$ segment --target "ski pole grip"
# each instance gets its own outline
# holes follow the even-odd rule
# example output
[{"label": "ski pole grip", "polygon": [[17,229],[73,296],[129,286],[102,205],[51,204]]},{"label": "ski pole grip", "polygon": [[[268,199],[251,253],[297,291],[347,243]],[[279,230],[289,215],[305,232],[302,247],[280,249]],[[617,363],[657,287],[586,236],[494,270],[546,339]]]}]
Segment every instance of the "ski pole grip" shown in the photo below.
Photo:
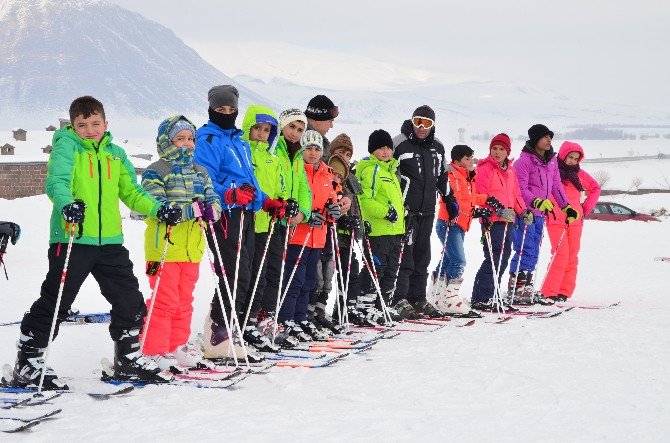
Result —
[{"label": "ski pole grip", "polygon": [[191,207],[196,218],[202,218],[203,215],[200,209],[200,207],[198,203],[198,199],[194,197],[193,200]]}]

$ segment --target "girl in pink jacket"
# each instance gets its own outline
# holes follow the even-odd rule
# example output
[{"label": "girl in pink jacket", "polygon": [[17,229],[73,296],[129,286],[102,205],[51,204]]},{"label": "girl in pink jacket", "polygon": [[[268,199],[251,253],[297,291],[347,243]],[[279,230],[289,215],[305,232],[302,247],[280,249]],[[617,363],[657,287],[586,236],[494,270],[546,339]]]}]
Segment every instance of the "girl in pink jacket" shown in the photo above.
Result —
[{"label": "girl in pink jacket", "polygon": [[[580,163],[584,156],[584,151],[579,144],[567,141],[561,145],[558,156],[558,165],[561,179],[568,200],[571,207],[577,210],[579,217],[574,223],[566,224],[565,217],[562,211],[555,211],[555,217],[551,216],[547,217],[547,227],[552,247],[552,253],[556,254],[541,290],[543,295],[555,301],[566,301],[574,292],[577,273],[578,255],[583,225],[583,217],[592,211],[598,200],[601,189],[597,182],[586,172],[580,169]],[[583,192],[587,198],[581,204]],[[555,250],[562,235],[559,250]]]}]

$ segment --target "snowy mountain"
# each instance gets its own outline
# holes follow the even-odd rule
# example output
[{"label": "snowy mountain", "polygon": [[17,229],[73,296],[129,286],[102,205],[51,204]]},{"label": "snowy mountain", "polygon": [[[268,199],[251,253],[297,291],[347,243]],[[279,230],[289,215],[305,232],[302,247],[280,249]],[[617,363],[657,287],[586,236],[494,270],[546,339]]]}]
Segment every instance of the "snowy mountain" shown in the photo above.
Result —
[{"label": "snowy mountain", "polygon": [[170,30],[137,14],[105,1],[81,0],[0,0],[0,116],[8,125],[27,125],[25,116],[35,116],[45,123],[65,114],[73,97],[89,94],[100,99],[113,114],[131,117],[161,118],[170,114],[195,112],[206,114],[208,88],[217,84],[235,84],[241,91],[241,107],[251,102],[272,104],[262,97],[234,81],[203,60],[194,50],[185,44]]}]

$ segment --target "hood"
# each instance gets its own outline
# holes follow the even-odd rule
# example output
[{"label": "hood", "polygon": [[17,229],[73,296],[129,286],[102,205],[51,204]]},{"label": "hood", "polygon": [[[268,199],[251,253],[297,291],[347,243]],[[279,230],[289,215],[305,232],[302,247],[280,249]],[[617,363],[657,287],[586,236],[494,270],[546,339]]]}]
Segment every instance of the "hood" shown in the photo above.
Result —
[{"label": "hood", "polygon": [[183,164],[191,162],[194,154],[194,149],[189,150],[176,147],[168,135],[177,122],[183,121],[190,125],[195,135],[195,126],[192,122],[182,115],[176,115],[166,119],[159,125],[158,134],[156,140],[158,153],[160,158],[171,163],[179,163]]},{"label": "hood", "polygon": [[435,124],[431,129],[429,134],[426,138],[422,140],[417,137],[413,130],[413,125],[410,119],[404,121],[401,127],[401,133],[414,143],[417,144],[432,143],[434,139],[435,129]]},{"label": "hood", "polygon": [[[88,149],[95,149],[95,141],[88,139],[82,139],[75,131],[73,127],[68,125],[66,127],[56,130],[52,138],[52,145],[55,145],[56,142],[62,139],[68,139],[72,141],[82,145]],[[111,133],[107,131],[103,136],[100,142],[100,146],[104,146],[112,143],[112,137]]]},{"label": "hood", "polygon": [[544,154],[544,158],[540,156],[530,144],[530,141],[527,141],[522,151],[528,153],[536,158],[544,164],[548,164],[551,159],[556,155],[552,145]]},{"label": "hood", "polygon": [[[274,147],[275,142],[278,134],[278,121],[276,116],[270,108],[258,105],[250,105],[245,114],[242,125],[243,134],[242,138],[248,142],[252,148],[262,145],[267,145],[266,149]],[[259,123],[269,123],[271,126],[270,134],[267,143],[261,142],[253,142],[249,140],[249,133],[251,127]]]},{"label": "hood", "polygon": [[561,146],[559,150],[558,157],[560,160],[565,161],[565,159],[570,152],[577,152],[581,155],[578,161],[578,165],[584,157],[584,152],[582,147],[578,144],[573,142],[565,141]]}]

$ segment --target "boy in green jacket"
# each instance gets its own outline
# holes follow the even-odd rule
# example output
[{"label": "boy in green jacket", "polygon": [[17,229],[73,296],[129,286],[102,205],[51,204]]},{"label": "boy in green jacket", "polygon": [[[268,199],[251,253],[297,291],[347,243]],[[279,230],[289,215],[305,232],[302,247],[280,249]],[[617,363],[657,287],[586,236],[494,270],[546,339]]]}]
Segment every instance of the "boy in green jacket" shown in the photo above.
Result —
[{"label": "boy in green jacket", "polygon": [[[249,287],[247,295],[245,311],[249,311],[249,324],[243,332],[244,340],[260,351],[273,352],[278,352],[279,348],[273,344],[267,337],[259,332],[256,327],[258,313],[263,307],[271,304],[276,304],[276,300],[269,300],[267,304],[264,299],[264,295],[266,284],[266,272],[268,265],[268,257],[271,249],[281,250],[283,246],[281,241],[280,230],[276,225],[262,267],[261,263],[267,242],[271,224],[287,217],[295,217],[299,211],[298,203],[295,199],[288,196],[281,160],[274,152],[275,145],[278,135],[278,121],[273,111],[269,108],[257,105],[250,105],[245,114],[242,128],[244,132],[242,136],[249,144],[251,150],[254,172],[262,191],[270,198],[285,201],[285,207],[275,209],[272,214],[262,210],[255,212],[255,249],[252,264],[252,282]],[[258,283],[256,289],[253,285],[258,277]],[[273,305],[270,310],[275,309]]]},{"label": "boy in green jacket", "polygon": [[[369,241],[372,251],[366,251],[367,263],[375,263],[380,288],[386,305],[390,306],[398,270],[401,240],[405,232],[402,192],[396,172],[399,161],[393,157],[393,141],[389,133],[381,129],[373,132],[369,137],[368,150],[371,156],[360,161],[356,169],[356,175],[364,192],[359,197],[362,219],[370,225]],[[365,268],[361,276],[361,294],[358,298],[356,307],[363,312],[372,323],[379,323],[383,318],[375,285],[369,272]]]},{"label": "boy in green jacket", "polygon": [[[142,355],[139,349],[139,336],[146,310],[128,252],[123,246],[119,198],[131,209],[170,224],[177,224],[182,213],[179,209],[161,205],[138,185],[134,168],[122,148],[112,143],[102,103],[89,95],[73,100],[69,111],[72,124],[54,132],[52,149],[47,168],[46,191],[53,204],[50,227],[49,270],[42,285],[40,295],[22,321],[17,357],[12,383],[17,386],[37,386],[44,370],[44,389],[68,389],[51,368],[45,366],[43,355],[47,346],[62,276],[67,270],[54,336],[58,334],[58,324],[64,320],[81,286],[91,273],[98,283],[102,294],[112,304],[110,334],[115,343],[114,373],[117,378],[159,382],[169,381],[173,376],[162,372],[154,361]],[[64,269],[67,245],[71,235],[75,236],[69,258],[68,268]]]}]

